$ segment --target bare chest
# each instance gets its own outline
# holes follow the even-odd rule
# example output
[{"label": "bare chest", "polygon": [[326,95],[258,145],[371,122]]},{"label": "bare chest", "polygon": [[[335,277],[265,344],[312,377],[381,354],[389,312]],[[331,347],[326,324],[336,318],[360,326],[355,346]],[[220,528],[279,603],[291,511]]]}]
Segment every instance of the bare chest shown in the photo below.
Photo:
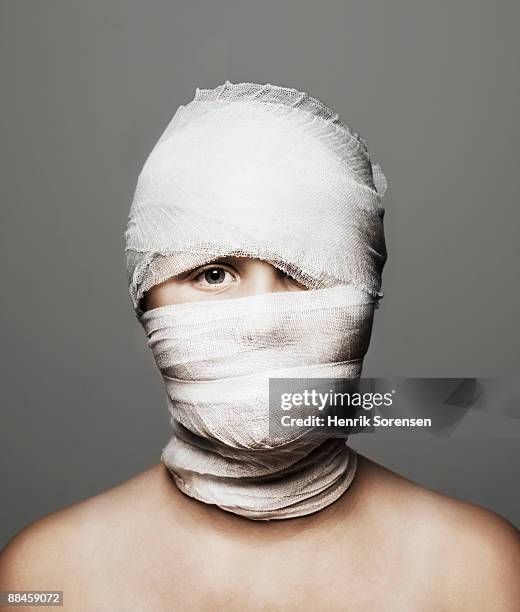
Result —
[{"label": "bare chest", "polygon": [[[317,611],[390,612],[427,612],[439,609],[438,602],[429,599],[430,585],[423,584],[419,573],[384,559],[375,567],[361,559],[354,559],[339,547],[312,551],[294,549],[291,553],[253,547],[246,553],[242,548],[234,553],[231,548],[216,549],[208,545],[206,550],[179,549],[176,554],[162,554],[160,550],[151,551],[127,550],[120,558],[120,563],[105,565],[103,572],[94,572],[88,587],[83,594],[80,609],[96,611],[101,609],[122,610],[126,612],[207,611],[282,611],[287,612],[307,610]],[[386,571],[381,571],[386,564]]]}]

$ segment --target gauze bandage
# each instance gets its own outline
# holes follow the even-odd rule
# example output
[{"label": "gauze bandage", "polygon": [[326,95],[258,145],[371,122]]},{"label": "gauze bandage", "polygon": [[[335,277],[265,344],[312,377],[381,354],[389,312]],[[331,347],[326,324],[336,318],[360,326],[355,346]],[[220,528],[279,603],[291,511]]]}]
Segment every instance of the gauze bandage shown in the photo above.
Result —
[{"label": "gauze bandage", "polygon": [[[197,90],[194,101],[180,107],[150,155],[140,175],[125,236],[131,299],[165,382],[174,434],[160,456],[182,491],[195,498],[252,519],[279,519],[305,515],[330,505],[349,487],[356,469],[356,456],[342,438],[319,438],[304,430],[291,428],[276,438],[269,434],[268,378],[359,378],[370,337],[374,308],[380,298],[381,273],[386,257],[381,199],[387,187],[381,168],[371,162],[364,141],[319,101],[293,89],[269,85],[227,82],[213,90]],[[145,291],[171,277],[226,255],[258,257],[288,273],[311,289],[164,306],[143,313],[139,302]]]},{"label": "gauze bandage", "polygon": [[157,364],[165,381],[174,435],[163,451],[162,460],[171,470],[178,485],[187,495],[254,519],[286,518],[308,514],[328,505],[342,494],[354,476],[356,456],[345,444],[345,438],[322,438],[314,425],[270,428],[269,423],[279,422],[284,409],[269,403],[269,378],[358,378],[370,337],[375,299],[349,285],[311,291],[271,293],[232,299],[173,305],[156,308],[144,313],[141,319]]},{"label": "gauze bandage", "polygon": [[349,283],[380,298],[381,273],[386,257],[381,199],[386,189],[386,180],[379,166],[370,161],[365,142],[340,121],[338,116],[316,99],[293,89],[269,85],[227,82],[213,90],[197,89],[194,100],[178,109],[149,156],[139,176],[125,234],[127,266],[131,298],[138,315],[140,298],[146,290],[168,278],[226,255],[248,256],[263,259],[282,269],[310,288],[326,287]]}]

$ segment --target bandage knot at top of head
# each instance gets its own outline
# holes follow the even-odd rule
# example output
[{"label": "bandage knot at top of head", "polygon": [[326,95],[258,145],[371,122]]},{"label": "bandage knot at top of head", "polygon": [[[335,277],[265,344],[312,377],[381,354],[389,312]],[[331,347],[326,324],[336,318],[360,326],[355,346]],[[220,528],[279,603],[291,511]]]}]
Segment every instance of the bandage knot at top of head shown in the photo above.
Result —
[{"label": "bandage knot at top of head", "polygon": [[310,288],[322,288],[347,283],[380,298],[381,274],[386,258],[381,200],[387,188],[386,179],[379,165],[371,162],[365,141],[341,121],[338,115],[317,99],[295,89],[268,84],[226,82],[214,89],[197,89],[193,101],[179,107],[150,154],[139,176],[125,234],[127,267],[131,299],[136,312],[140,313],[139,301],[147,290],[173,276],[228,255],[255,257],[271,263]]},{"label": "bandage knot at top of head", "polygon": [[[180,107],[153,149],[139,176],[125,236],[130,296],[165,384],[173,434],[160,456],[181,491],[193,498],[253,520],[290,519],[322,510],[340,498],[354,480],[358,457],[342,437],[317,437],[314,425],[272,431],[269,423],[280,416],[280,409],[269,404],[269,381],[274,378],[291,378],[305,381],[316,378],[358,379],[370,340],[374,309],[380,298],[381,273],[386,259],[381,200],[388,185],[380,167],[370,160],[365,142],[320,101],[296,90],[282,86],[227,82],[214,89],[197,89],[193,101]],[[290,274],[309,289],[167,305],[142,312],[139,302],[146,291],[171,277],[229,255],[259,258]]]}]

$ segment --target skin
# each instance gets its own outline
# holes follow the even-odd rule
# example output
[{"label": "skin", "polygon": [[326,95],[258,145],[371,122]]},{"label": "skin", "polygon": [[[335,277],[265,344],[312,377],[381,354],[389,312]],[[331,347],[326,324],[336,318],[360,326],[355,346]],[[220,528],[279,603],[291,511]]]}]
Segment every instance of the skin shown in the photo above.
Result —
[{"label": "skin", "polygon": [[[0,556],[0,590],[64,590],[64,610],[97,612],[101,610],[133,611],[210,610],[328,610],[409,612],[469,611],[518,612],[520,608],[520,534],[507,520],[488,510],[433,492],[404,478],[360,455],[357,476],[345,495],[326,508],[309,516],[277,521],[252,521],[195,500],[181,493],[161,462],[110,490],[50,514],[25,527],[6,546]],[[167,281],[147,292],[142,304],[144,309],[192,301],[226,299],[259,293],[306,290],[293,279],[261,260],[227,257]]]}]

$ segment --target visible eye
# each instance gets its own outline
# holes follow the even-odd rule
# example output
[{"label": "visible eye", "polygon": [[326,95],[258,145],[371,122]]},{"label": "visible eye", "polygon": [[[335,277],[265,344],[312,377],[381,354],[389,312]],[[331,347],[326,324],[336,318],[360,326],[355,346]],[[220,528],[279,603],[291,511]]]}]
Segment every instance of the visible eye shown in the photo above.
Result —
[{"label": "visible eye", "polygon": [[234,281],[235,277],[225,267],[214,265],[212,265],[198,272],[191,278],[194,282],[204,287],[215,286],[220,287]]}]

